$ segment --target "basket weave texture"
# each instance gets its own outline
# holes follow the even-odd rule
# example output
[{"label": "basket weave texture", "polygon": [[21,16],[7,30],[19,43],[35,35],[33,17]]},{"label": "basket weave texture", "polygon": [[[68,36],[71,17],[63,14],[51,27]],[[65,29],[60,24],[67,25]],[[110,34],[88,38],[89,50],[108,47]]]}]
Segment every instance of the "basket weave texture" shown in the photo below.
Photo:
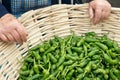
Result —
[{"label": "basket weave texture", "polygon": [[94,25],[92,24],[88,14],[88,4],[74,5],[68,5],[62,4],[60,5],[55,5],[48,7],[35,10],[32,10],[25,13],[19,18],[18,19],[25,27],[28,33],[28,37],[27,42],[20,46],[15,43],[11,44],[2,42],[0,42],[0,80],[17,80],[19,73],[18,73],[21,66],[21,61],[23,61],[23,57],[27,55],[27,50],[37,45],[38,44],[42,43],[42,42],[50,39],[53,38],[54,35],[59,35],[57,36],[63,37],[71,34],[71,30],[75,32],[76,35],[81,35],[87,32],[94,31],[100,36],[103,34],[109,33],[108,34],[109,38],[118,42],[120,46],[120,9],[118,8],[112,8],[111,14],[110,14],[109,18],[108,18],[96,25]]}]

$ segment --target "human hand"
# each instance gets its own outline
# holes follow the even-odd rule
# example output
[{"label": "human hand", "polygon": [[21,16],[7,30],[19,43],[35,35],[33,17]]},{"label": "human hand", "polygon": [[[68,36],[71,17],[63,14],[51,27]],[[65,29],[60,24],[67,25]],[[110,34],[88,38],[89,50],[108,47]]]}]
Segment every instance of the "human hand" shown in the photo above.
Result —
[{"label": "human hand", "polygon": [[111,6],[109,2],[106,0],[94,0],[90,2],[89,5],[89,15],[92,20],[93,24],[97,24],[98,23],[102,20],[106,18],[110,15],[111,10]]},{"label": "human hand", "polygon": [[17,43],[21,44],[27,40],[27,37],[26,39],[27,35],[27,34],[24,27],[23,28],[23,24],[22,26],[19,22],[13,15],[9,14],[5,14],[2,18],[1,16],[0,23],[0,39],[6,42],[19,42]]}]

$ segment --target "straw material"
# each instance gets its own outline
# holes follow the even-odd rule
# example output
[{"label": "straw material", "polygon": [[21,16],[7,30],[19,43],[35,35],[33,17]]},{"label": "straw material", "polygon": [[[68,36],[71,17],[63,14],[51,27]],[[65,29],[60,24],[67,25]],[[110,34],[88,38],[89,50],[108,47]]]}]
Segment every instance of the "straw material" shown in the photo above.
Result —
[{"label": "straw material", "polygon": [[25,27],[28,33],[28,38],[27,42],[20,46],[15,43],[11,44],[2,42],[0,42],[0,80],[17,80],[19,73],[18,74],[21,64],[22,66],[23,57],[27,55],[27,51],[28,49],[33,47],[38,44],[42,43],[42,42],[51,39],[49,38],[53,38],[54,35],[59,35],[57,36],[63,37],[71,34],[71,30],[75,32],[76,35],[81,35],[85,33],[90,31],[94,31],[100,36],[105,33],[107,33],[109,37],[113,40],[117,41],[119,44],[120,46],[120,9],[118,8],[112,8],[112,10],[109,18],[96,25],[93,25],[90,20],[88,13],[88,4],[76,5],[66,5],[62,4],[60,5],[55,5],[48,7],[35,10],[32,10],[25,13],[18,19]]}]

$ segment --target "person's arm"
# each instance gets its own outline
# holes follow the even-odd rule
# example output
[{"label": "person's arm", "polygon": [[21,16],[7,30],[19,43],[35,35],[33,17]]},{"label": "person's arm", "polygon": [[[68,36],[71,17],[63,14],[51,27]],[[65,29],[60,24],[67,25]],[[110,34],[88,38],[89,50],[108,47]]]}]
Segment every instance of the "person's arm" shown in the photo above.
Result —
[{"label": "person's arm", "polygon": [[6,14],[9,13],[4,6],[0,3],[0,18]]}]

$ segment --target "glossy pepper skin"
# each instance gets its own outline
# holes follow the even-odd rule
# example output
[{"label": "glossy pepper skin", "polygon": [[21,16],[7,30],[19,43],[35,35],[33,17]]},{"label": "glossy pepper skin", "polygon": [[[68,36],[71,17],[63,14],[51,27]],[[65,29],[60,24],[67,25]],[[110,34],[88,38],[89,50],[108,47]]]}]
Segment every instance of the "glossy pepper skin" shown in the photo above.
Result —
[{"label": "glossy pepper skin", "polygon": [[[75,34],[67,36],[68,37],[62,38],[61,38],[57,36],[53,39],[40,45],[36,45],[38,46],[34,48],[29,50],[29,54],[28,56],[24,58],[25,62],[21,68],[19,80],[32,80],[30,79],[37,80],[41,79],[44,80],[71,80],[69,79],[76,80],[110,80],[108,79],[114,80],[118,80],[120,79],[119,74],[120,76],[120,70],[119,72],[120,66],[119,68],[120,62],[119,63],[120,58],[120,54],[118,53],[118,49],[120,49],[117,43],[113,41],[107,37],[106,36],[98,37],[95,33],[91,32],[93,33],[88,33],[84,36],[75,36]],[[107,39],[108,41],[106,44],[106,41]],[[112,44],[110,46],[110,43],[114,43]]]}]

